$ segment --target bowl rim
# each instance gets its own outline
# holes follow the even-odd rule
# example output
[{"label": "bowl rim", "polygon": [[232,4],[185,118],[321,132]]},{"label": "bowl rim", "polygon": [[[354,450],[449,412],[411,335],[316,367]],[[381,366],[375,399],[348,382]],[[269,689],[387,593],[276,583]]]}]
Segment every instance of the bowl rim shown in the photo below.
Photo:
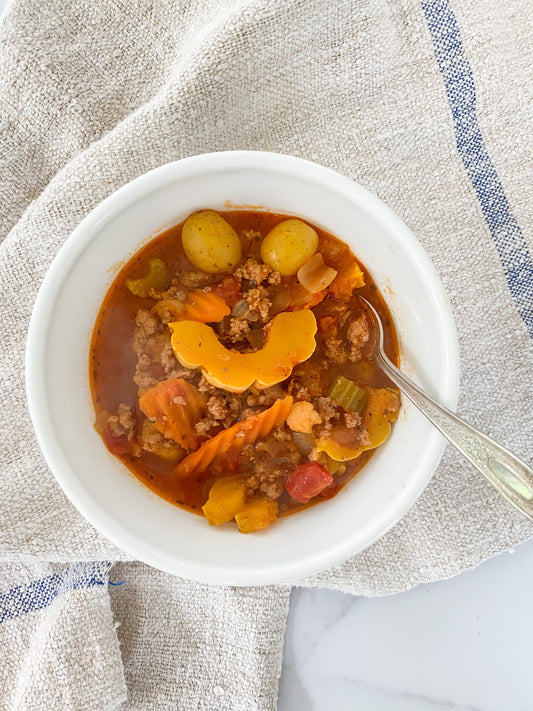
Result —
[{"label": "bowl rim", "polygon": [[171,565],[167,558],[140,537],[114,524],[98,503],[88,498],[63,454],[54,429],[47,421],[47,401],[44,372],[45,359],[38,356],[45,351],[49,324],[64,279],[100,227],[138,199],[175,180],[209,171],[254,168],[267,168],[313,177],[350,200],[364,203],[364,209],[390,232],[395,232],[408,241],[410,251],[425,274],[431,275],[432,289],[440,301],[446,366],[444,389],[448,396],[442,404],[454,411],[458,403],[460,374],[459,347],[456,327],[450,305],[441,281],[425,249],[402,219],[373,193],[349,178],[329,168],[307,160],[288,155],[262,151],[223,151],[196,155],[165,164],[139,176],[112,193],[90,211],[67,238],[49,267],[35,301],[28,330],[25,358],[26,390],[29,412],[38,443],[48,465],[60,487],[85,519],[109,540],[134,558],[170,573],[205,583],[237,585],[260,585],[278,583],[289,583],[343,562],[350,556],[361,552],[386,533],[410,510],[430,481],[439,464],[446,445],[444,438],[436,440],[426,453],[428,474],[411,486],[410,496],[403,498],[394,518],[386,523],[373,526],[373,534],[362,547],[354,551],[349,539],[342,541],[335,547],[283,566],[270,564],[249,571],[209,568],[203,563],[193,564],[173,559]]}]

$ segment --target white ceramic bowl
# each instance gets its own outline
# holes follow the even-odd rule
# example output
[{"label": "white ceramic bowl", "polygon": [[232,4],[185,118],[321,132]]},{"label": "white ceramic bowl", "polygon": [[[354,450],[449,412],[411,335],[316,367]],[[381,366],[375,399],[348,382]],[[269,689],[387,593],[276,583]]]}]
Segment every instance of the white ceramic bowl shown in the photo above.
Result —
[{"label": "white ceramic bowl", "polygon": [[88,364],[90,338],[98,309],[119,265],[158,232],[182,221],[189,213],[202,208],[224,209],[252,206],[302,217],[346,241],[371,273],[391,309],[399,335],[402,368],[449,408],[456,408],[459,372],[457,335],[448,300],[428,256],[405,224],[380,200],[350,180],[323,167],[293,157],[261,152],[225,152],[198,156],[165,165],[142,176],[112,194],[86,217],[62,247],[42,284],[30,324],[26,359],[27,391],[31,416],[41,449],[59,484],[80,512],[112,542],[136,558],[171,573],[208,583],[250,585],[292,581],[340,562],[368,546],[396,523],[416,501],[433,474],[444,450],[444,440],[404,397],[401,414],[387,443],[377,451],[369,463],[336,497],[295,515],[285,517],[263,532],[242,536],[233,525],[211,528],[204,519],[173,506],[146,489],[107,450],[93,427],[94,412],[89,389]]}]

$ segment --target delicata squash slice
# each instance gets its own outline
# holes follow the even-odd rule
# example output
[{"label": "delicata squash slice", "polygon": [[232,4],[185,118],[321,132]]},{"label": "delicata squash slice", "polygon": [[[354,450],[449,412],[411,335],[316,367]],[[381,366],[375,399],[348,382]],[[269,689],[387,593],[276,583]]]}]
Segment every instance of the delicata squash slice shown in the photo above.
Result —
[{"label": "delicata squash slice", "polygon": [[314,352],[316,345],[314,337],[317,330],[316,319],[311,309],[277,314],[271,321],[264,346],[260,350],[250,353],[242,353],[226,348],[219,340],[213,329],[207,325],[191,321],[181,321],[168,324],[172,332],[171,342],[174,353],[183,366],[189,368],[201,368],[204,378],[216,387],[235,393],[241,393],[253,385],[261,389],[270,387],[285,380],[290,376],[294,366],[308,359]]},{"label": "delicata squash slice", "polygon": [[399,393],[370,358],[373,335],[359,302],[359,293],[375,306],[384,322],[386,351],[393,362],[398,362],[396,338],[390,314],[368,271],[351,252],[347,244],[299,218],[265,212],[241,211],[219,213],[205,208],[148,242],[124,267],[114,280],[98,315],[91,344],[90,373],[97,431],[106,447],[148,487],[174,505],[204,516],[208,525],[233,527],[243,533],[261,532],[281,516],[333,497],[388,438],[400,407]]}]

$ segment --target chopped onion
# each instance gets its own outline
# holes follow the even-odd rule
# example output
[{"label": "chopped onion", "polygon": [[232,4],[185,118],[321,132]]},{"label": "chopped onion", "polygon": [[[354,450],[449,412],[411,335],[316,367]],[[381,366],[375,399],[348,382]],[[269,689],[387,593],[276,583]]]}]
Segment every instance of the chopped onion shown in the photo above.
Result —
[{"label": "chopped onion", "polygon": [[244,299],[240,299],[233,308],[232,313],[235,316],[239,318],[245,316],[249,310],[249,306],[248,302]]},{"label": "chopped onion", "polygon": [[232,311],[232,315],[238,318],[243,318],[250,322],[254,322],[258,321],[259,317],[255,311],[251,310],[249,304],[246,299],[240,299],[235,305]]},{"label": "chopped onion", "polygon": [[262,348],[265,342],[265,338],[266,338],[264,330],[261,328],[255,328],[250,331],[246,334],[246,338],[251,346],[256,349]]},{"label": "chopped onion", "polygon": [[305,433],[293,432],[293,439],[297,449],[304,456],[308,456],[312,450],[315,444],[313,436],[310,434]]},{"label": "chopped onion", "polygon": [[268,469],[272,470],[274,469],[278,469],[281,471],[287,471],[294,468],[295,462],[289,457],[284,456],[280,456],[273,459],[267,464]]},{"label": "chopped onion", "polygon": [[325,265],[322,254],[316,253],[297,271],[297,278],[300,284],[308,291],[312,293],[318,293],[330,285],[335,278],[337,274],[336,270]]},{"label": "chopped onion", "polygon": [[271,306],[270,311],[271,315],[275,315],[284,311],[291,303],[291,292],[288,286],[281,285],[281,286],[269,289],[269,298],[271,302]]},{"label": "chopped onion", "polygon": [[230,323],[231,317],[229,316],[225,316],[215,327],[217,330],[219,335],[223,335],[228,331]]}]

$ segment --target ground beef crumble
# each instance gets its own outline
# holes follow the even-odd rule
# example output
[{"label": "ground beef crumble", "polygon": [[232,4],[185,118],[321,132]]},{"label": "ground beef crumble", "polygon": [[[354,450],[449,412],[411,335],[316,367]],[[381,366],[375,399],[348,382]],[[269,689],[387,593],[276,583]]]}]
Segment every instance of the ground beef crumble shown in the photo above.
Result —
[{"label": "ground beef crumble", "polygon": [[206,380],[202,374],[199,381],[197,388],[198,387],[199,392],[204,393],[209,393],[218,392],[218,389]]},{"label": "ground beef crumble", "polygon": [[[281,283],[281,275],[278,271],[273,270],[266,264],[250,256],[242,266],[235,270],[234,275],[240,280],[246,279],[256,285],[260,285],[266,281],[271,285],[275,285]],[[260,232],[256,234],[260,236]]]},{"label": "ground beef crumble", "polygon": [[145,451],[150,452],[166,459],[176,460],[182,458],[186,451],[177,443],[172,439],[166,437],[160,432],[148,418],[143,423],[141,430],[139,439],[142,447]]},{"label": "ground beef crumble", "polygon": [[136,315],[136,326],[133,337],[133,348],[138,358],[133,380],[140,390],[144,391],[155,386],[160,382],[168,378],[182,378],[192,383],[199,377],[196,371],[184,368],[180,365],[174,354],[171,344],[169,331],[153,314],[145,310],[139,310]]},{"label": "ground beef crumble", "polygon": [[157,319],[148,311],[142,309],[137,312],[135,320],[137,327],[134,338],[134,347],[137,339],[141,341],[146,341],[148,337],[157,333],[160,329],[160,325]]},{"label": "ground beef crumble", "polygon": [[150,297],[156,300],[173,299],[177,299],[181,301],[184,301],[187,295],[180,280],[173,280],[172,284],[168,289],[161,291],[157,290],[153,288],[150,291]]},{"label": "ground beef crumble", "polygon": [[131,439],[134,433],[136,422],[131,409],[127,404],[121,403],[118,407],[116,415],[110,415],[108,419],[108,424],[111,432],[114,437],[119,437],[125,435],[130,439]]},{"label": "ground beef crumble", "polygon": [[362,315],[350,322],[347,329],[347,337],[350,343],[350,348],[349,359],[352,363],[361,360],[361,350],[368,341],[369,339],[369,331],[367,322],[365,316]]},{"label": "ground beef crumble", "polygon": [[323,391],[320,374],[320,370],[316,363],[309,360],[299,364],[293,369],[292,376],[288,385],[288,392],[298,400],[307,400],[311,397],[320,396]]},{"label": "ground beef crumble", "polygon": [[256,260],[256,259],[252,257],[247,259],[245,263],[234,271],[234,276],[240,280],[245,279],[255,283],[256,285],[260,284],[267,279],[272,270],[269,266]]},{"label": "ground beef crumble", "polygon": [[283,426],[274,430],[272,434],[246,453],[254,473],[247,478],[248,495],[258,492],[265,493],[269,498],[278,499],[283,492],[287,475],[302,461],[302,457],[296,448],[291,433]]},{"label": "ground beef crumble", "polygon": [[242,342],[250,330],[250,324],[246,319],[233,316],[230,319],[228,328],[224,335],[231,343],[236,344]]},{"label": "ground beef crumble", "polygon": [[200,392],[208,395],[207,404],[207,408],[210,419],[199,427],[204,429],[209,425],[210,429],[216,425],[222,424],[226,429],[244,417],[242,411],[243,403],[239,394],[222,391],[213,386],[201,375],[197,388]]},{"label": "ground beef crumble", "polygon": [[317,438],[328,438],[334,425],[339,422],[341,415],[341,410],[330,397],[321,396],[312,401],[323,422],[312,429]]},{"label": "ground beef crumble", "polygon": [[340,417],[340,410],[336,403],[329,397],[325,396],[319,396],[314,403],[317,410],[324,422],[328,422],[332,420],[338,420]]},{"label": "ground beef crumble", "polygon": [[245,292],[244,297],[248,303],[251,311],[257,313],[259,320],[263,323],[269,322],[270,316],[270,312],[271,302],[266,288],[262,286],[257,286]]},{"label": "ground beef crumble", "polygon": [[336,336],[337,329],[334,329],[335,333],[332,331],[327,339],[325,339],[325,353],[328,358],[335,363],[342,364],[348,360],[348,353],[342,338]]},{"label": "ground beef crumble", "polygon": [[218,392],[210,396],[207,402],[207,409],[210,415],[216,420],[223,420],[227,417],[229,413],[229,409],[228,404],[224,397]]},{"label": "ground beef crumble", "polygon": [[359,428],[361,425],[361,417],[358,413],[350,411],[346,411],[344,415],[345,425],[350,428]]},{"label": "ground beef crumble", "polygon": [[202,437],[207,436],[213,428],[219,424],[217,420],[210,414],[204,418],[198,421],[195,425],[195,430],[198,435]]},{"label": "ground beef crumble", "polygon": [[204,287],[213,283],[215,278],[213,275],[205,272],[195,271],[191,271],[187,272],[182,272],[179,278],[179,281],[182,287],[197,288]]}]

